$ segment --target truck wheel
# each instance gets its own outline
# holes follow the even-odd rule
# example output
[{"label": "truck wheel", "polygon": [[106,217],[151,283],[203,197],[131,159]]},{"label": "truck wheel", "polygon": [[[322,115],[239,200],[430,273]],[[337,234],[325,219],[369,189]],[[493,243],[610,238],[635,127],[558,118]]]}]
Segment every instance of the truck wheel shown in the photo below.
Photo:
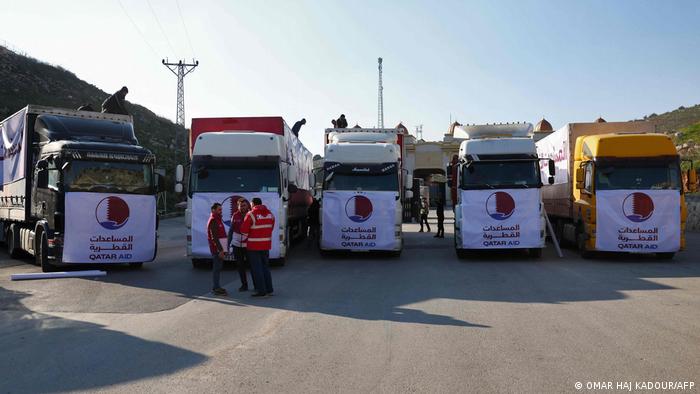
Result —
[{"label": "truck wheel", "polygon": [[211,263],[209,260],[203,259],[192,259],[192,265],[194,269],[204,269],[209,268],[211,267]]},{"label": "truck wheel", "polygon": [[583,226],[578,226],[576,234],[576,241],[579,253],[580,253],[581,257],[585,259],[589,259],[593,257],[593,252],[586,250],[585,245],[585,234]]},{"label": "truck wheel", "polygon": [[129,267],[133,269],[141,269],[143,266],[143,262],[137,262],[135,263],[129,263]]},{"label": "truck wheel", "polygon": [[21,254],[21,250],[17,246],[17,240],[18,242],[17,236],[15,232],[15,226],[11,226],[8,231],[6,243],[7,245],[7,251],[11,258],[19,258]]},{"label": "truck wheel", "polygon": [[48,254],[48,242],[46,233],[42,231],[39,238],[37,239],[35,249],[35,260],[37,265],[41,267],[43,272],[52,272],[55,270],[55,266],[49,263]]},{"label": "truck wheel", "polygon": [[528,253],[529,257],[533,258],[537,258],[537,259],[541,258],[543,249],[541,248],[530,248],[528,251]]},{"label": "truck wheel", "polygon": [[468,251],[464,249],[456,249],[456,252],[458,259],[466,259],[468,256]]},{"label": "truck wheel", "polygon": [[662,260],[671,260],[674,258],[675,254],[675,252],[665,252],[661,253],[656,253],[656,257]]}]

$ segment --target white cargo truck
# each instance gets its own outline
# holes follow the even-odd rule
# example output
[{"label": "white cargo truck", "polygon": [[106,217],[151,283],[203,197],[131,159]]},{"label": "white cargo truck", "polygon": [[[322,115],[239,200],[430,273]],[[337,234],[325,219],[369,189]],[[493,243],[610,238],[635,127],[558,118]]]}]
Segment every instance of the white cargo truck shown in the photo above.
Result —
[{"label": "white cargo truck", "polygon": [[320,247],[322,251],[387,251],[399,256],[402,249],[402,200],[412,198],[412,192],[404,189],[411,186],[412,176],[404,173],[402,160],[403,154],[403,131],[399,129],[325,129],[325,147],[321,211],[321,232]]},{"label": "white cargo truck", "polygon": [[[520,249],[528,250],[533,257],[539,257],[545,245],[545,235],[546,225],[541,193],[542,183],[540,172],[540,164],[532,134],[533,126],[528,123],[458,126],[455,130],[455,137],[466,139],[460,145],[457,178],[451,185],[457,189],[457,203],[455,207],[455,247],[459,257],[465,257],[469,250]],[[554,163],[549,161],[549,183],[553,182]]]}]

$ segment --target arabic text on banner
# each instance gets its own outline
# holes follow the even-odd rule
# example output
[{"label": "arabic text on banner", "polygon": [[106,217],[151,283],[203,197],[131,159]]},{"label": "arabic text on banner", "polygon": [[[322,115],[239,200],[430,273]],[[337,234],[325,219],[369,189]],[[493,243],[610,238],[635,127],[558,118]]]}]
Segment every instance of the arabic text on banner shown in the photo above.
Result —
[{"label": "arabic text on banner", "polygon": [[466,249],[540,248],[544,246],[541,234],[542,228],[540,206],[540,189],[479,190],[461,190],[461,221],[462,247]]},{"label": "arabic text on banner", "polygon": [[598,190],[596,201],[596,249],[604,251],[643,252],[674,252],[680,250],[680,192],[676,190]]},{"label": "arabic text on banner", "polygon": [[146,195],[70,192],[65,194],[66,221],[65,225],[66,231],[64,239],[63,261],[69,263],[124,263],[152,261],[155,257],[156,235],[156,196]]},{"label": "arabic text on banner", "polygon": [[395,220],[396,192],[325,191],[323,195],[322,240],[323,249],[346,250],[392,250],[396,249],[395,226]]},{"label": "arabic text on banner", "polygon": [[287,219],[278,217],[280,200],[279,194],[275,192],[264,192],[256,193],[244,192],[222,193],[194,193],[192,201],[192,252],[193,256],[202,257],[210,257],[211,255],[208,244],[207,231],[206,227],[211,211],[211,206],[216,202],[222,203],[222,217],[227,234],[230,226],[231,215],[237,208],[237,200],[242,197],[251,202],[254,197],[259,197],[275,217],[275,224],[272,236],[272,248],[270,251],[270,258],[280,258],[280,253],[279,228],[281,223],[285,223]]}]

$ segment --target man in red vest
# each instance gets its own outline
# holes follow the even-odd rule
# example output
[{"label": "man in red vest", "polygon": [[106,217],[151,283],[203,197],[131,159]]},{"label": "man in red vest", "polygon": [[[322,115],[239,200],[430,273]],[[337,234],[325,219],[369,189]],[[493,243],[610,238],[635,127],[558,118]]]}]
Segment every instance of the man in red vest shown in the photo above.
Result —
[{"label": "man in red vest", "polygon": [[225,256],[225,252],[227,249],[227,236],[222,217],[222,207],[220,203],[216,202],[211,206],[211,214],[208,220],[207,227],[208,240],[210,251],[212,255],[213,291],[215,295],[227,295],[227,291],[220,286],[220,274]]},{"label": "man in red vest", "polygon": [[246,241],[247,254],[254,280],[256,291],[253,295],[255,297],[260,297],[273,294],[273,289],[271,275],[268,267],[269,259],[269,253],[272,243],[272,234],[274,229],[275,221],[274,216],[262,202],[258,197],[252,199],[252,210],[247,213],[241,227],[240,231]]}]

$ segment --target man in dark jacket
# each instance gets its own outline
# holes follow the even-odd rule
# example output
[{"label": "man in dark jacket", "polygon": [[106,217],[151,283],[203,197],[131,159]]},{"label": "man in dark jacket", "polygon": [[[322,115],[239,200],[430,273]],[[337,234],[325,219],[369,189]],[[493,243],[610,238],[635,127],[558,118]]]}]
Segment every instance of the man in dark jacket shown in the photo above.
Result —
[{"label": "man in dark jacket", "polygon": [[439,238],[444,238],[444,199],[441,195],[436,202],[436,210],[437,220],[438,224],[437,233],[434,237]]},{"label": "man in dark jacket", "polygon": [[222,207],[220,203],[216,202],[211,206],[211,214],[207,224],[207,233],[209,246],[212,257],[213,292],[217,295],[227,295],[227,291],[220,286],[220,273],[222,268],[226,250],[228,249],[226,245],[227,240],[227,236],[224,224],[222,218]]},{"label": "man in dark jacket", "polygon": [[341,114],[340,117],[336,122],[337,128],[347,128],[348,124],[344,114]]},{"label": "man in dark jacket", "polygon": [[125,98],[128,92],[128,88],[125,86],[118,91],[112,95],[107,98],[102,104],[102,112],[115,114],[130,115],[126,109],[125,104]]},{"label": "man in dark jacket", "polygon": [[318,199],[314,198],[312,203],[309,207],[307,217],[307,223],[309,227],[309,233],[308,235],[310,240],[315,240],[319,237],[320,217],[320,204]]}]

